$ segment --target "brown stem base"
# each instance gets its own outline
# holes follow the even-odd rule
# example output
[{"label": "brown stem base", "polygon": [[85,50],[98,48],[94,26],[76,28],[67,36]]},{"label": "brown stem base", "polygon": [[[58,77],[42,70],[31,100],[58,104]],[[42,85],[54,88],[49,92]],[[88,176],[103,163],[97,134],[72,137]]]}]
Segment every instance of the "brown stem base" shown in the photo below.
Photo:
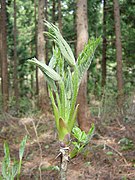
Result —
[{"label": "brown stem base", "polygon": [[66,148],[60,148],[61,157],[61,161],[60,174],[60,180],[66,180],[67,178],[67,169],[69,158],[69,147],[64,147]]}]

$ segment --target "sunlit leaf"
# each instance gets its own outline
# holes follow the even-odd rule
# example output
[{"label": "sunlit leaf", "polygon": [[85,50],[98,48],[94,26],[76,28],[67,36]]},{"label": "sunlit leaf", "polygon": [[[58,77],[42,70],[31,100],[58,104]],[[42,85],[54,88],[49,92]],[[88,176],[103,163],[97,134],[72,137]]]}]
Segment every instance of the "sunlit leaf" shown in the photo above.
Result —
[{"label": "sunlit leaf", "polygon": [[61,107],[61,116],[64,120],[65,118],[65,89],[64,82],[61,82],[59,86],[60,86],[60,93],[61,97],[60,95]]},{"label": "sunlit leaf", "polygon": [[61,79],[60,75],[51,68],[44,63],[43,63],[39,61],[35,58],[32,59],[27,61],[30,63],[34,64],[40,68],[42,72],[48,76],[55,81],[60,81]]},{"label": "sunlit leaf", "polygon": [[52,90],[51,90],[49,86],[48,91],[49,89],[49,94],[51,99],[53,110],[55,118],[57,130],[59,130],[59,118],[60,114],[59,116],[59,111],[56,105],[53,94]]},{"label": "sunlit leaf", "polygon": [[69,119],[68,123],[68,127],[70,133],[71,132],[75,123],[77,115],[78,109],[79,104],[78,104],[75,109],[73,115],[71,119]]},{"label": "sunlit leaf", "polygon": [[91,41],[89,40],[88,44],[86,44],[83,50],[78,57],[77,62],[78,69],[79,73],[78,72],[79,76],[79,83],[80,83],[84,74],[89,68],[93,59],[95,51],[99,44],[101,40],[101,38],[97,38],[96,40],[91,40]]},{"label": "sunlit leaf", "polygon": [[12,167],[12,177],[15,177],[17,175],[18,171],[18,165],[19,165],[18,161],[14,160],[14,163]]},{"label": "sunlit leaf", "polygon": [[20,161],[22,158],[24,153],[25,145],[26,147],[27,138],[27,134],[23,139],[20,145],[19,154]]},{"label": "sunlit leaf", "polygon": [[72,51],[70,47],[66,41],[64,39],[61,34],[59,30],[55,25],[50,23],[47,21],[45,21],[45,24],[52,32],[53,33],[49,32],[50,33],[46,32],[46,34],[50,35],[52,39],[56,42],[60,49],[62,54],[71,66],[74,66],[75,64],[75,59]]},{"label": "sunlit leaf", "polygon": [[72,76],[72,81],[73,89],[73,93],[71,101],[71,105],[69,114],[69,118],[68,122],[72,119],[74,112],[77,98],[78,90],[78,69],[75,69],[75,70]]}]

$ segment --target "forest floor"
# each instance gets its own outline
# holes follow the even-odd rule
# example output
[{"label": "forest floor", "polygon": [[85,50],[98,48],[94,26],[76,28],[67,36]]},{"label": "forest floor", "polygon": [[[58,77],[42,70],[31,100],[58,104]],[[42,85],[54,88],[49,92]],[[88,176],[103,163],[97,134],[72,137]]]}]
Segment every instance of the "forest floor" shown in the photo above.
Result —
[{"label": "forest floor", "polygon": [[[84,153],[80,154],[69,162],[67,175],[69,180],[135,180],[135,123],[126,123],[121,125],[118,120],[114,120],[108,124],[103,123],[98,119],[94,121],[96,128],[95,134],[93,138]],[[0,121],[0,175],[1,173],[2,158],[4,157],[3,144],[6,139],[10,147],[10,151],[11,157],[15,157],[18,158],[19,150],[19,145],[25,135],[28,134],[29,138],[26,145],[25,150],[23,161],[21,176],[20,180],[36,180],[40,179],[45,180],[59,180],[59,169],[60,159],[55,157],[59,154],[59,145],[57,141],[57,138],[55,126],[54,119],[50,112],[36,117],[16,118],[9,115],[1,116]]]}]

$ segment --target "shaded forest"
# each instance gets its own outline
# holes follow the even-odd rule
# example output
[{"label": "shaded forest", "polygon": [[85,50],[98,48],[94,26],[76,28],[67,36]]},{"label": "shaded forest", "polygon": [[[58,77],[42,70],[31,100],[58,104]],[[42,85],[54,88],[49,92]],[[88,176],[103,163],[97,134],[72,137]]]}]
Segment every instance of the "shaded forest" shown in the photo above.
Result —
[{"label": "shaded forest", "polygon": [[135,2],[132,0],[112,0],[114,1],[100,0],[33,0],[26,1],[18,0],[1,0],[0,5],[0,114],[0,179],[35,179],[46,180],[69,179],[114,180],[135,180],[135,39],[134,41],[135,33]]}]

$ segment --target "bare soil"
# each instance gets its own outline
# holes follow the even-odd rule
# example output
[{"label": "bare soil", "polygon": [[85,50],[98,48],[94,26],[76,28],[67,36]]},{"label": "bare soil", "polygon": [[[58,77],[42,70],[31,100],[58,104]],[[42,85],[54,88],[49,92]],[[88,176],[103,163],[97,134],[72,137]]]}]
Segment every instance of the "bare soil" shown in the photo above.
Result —
[{"label": "bare soil", "polygon": [[[117,120],[114,119],[113,121],[106,125],[106,124],[97,119],[94,122],[96,126],[96,131],[94,136],[92,140],[89,144],[85,151],[73,159],[69,161],[67,176],[68,174],[68,180],[135,180],[135,123],[127,123],[120,125]],[[17,160],[18,158],[19,145],[26,133],[29,137],[25,150],[22,167],[21,180],[36,180],[40,179],[45,180],[59,180],[59,171],[60,159],[56,158],[59,153],[59,144],[57,140],[57,135],[55,127],[54,119],[50,112],[36,117],[16,118],[9,115],[1,116],[0,121],[0,175],[1,173],[2,158],[4,157],[3,144],[5,140],[9,143],[11,157],[16,157]],[[125,141],[124,143],[122,140],[123,138]],[[127,139],[131,141],[126,142]]]}]

